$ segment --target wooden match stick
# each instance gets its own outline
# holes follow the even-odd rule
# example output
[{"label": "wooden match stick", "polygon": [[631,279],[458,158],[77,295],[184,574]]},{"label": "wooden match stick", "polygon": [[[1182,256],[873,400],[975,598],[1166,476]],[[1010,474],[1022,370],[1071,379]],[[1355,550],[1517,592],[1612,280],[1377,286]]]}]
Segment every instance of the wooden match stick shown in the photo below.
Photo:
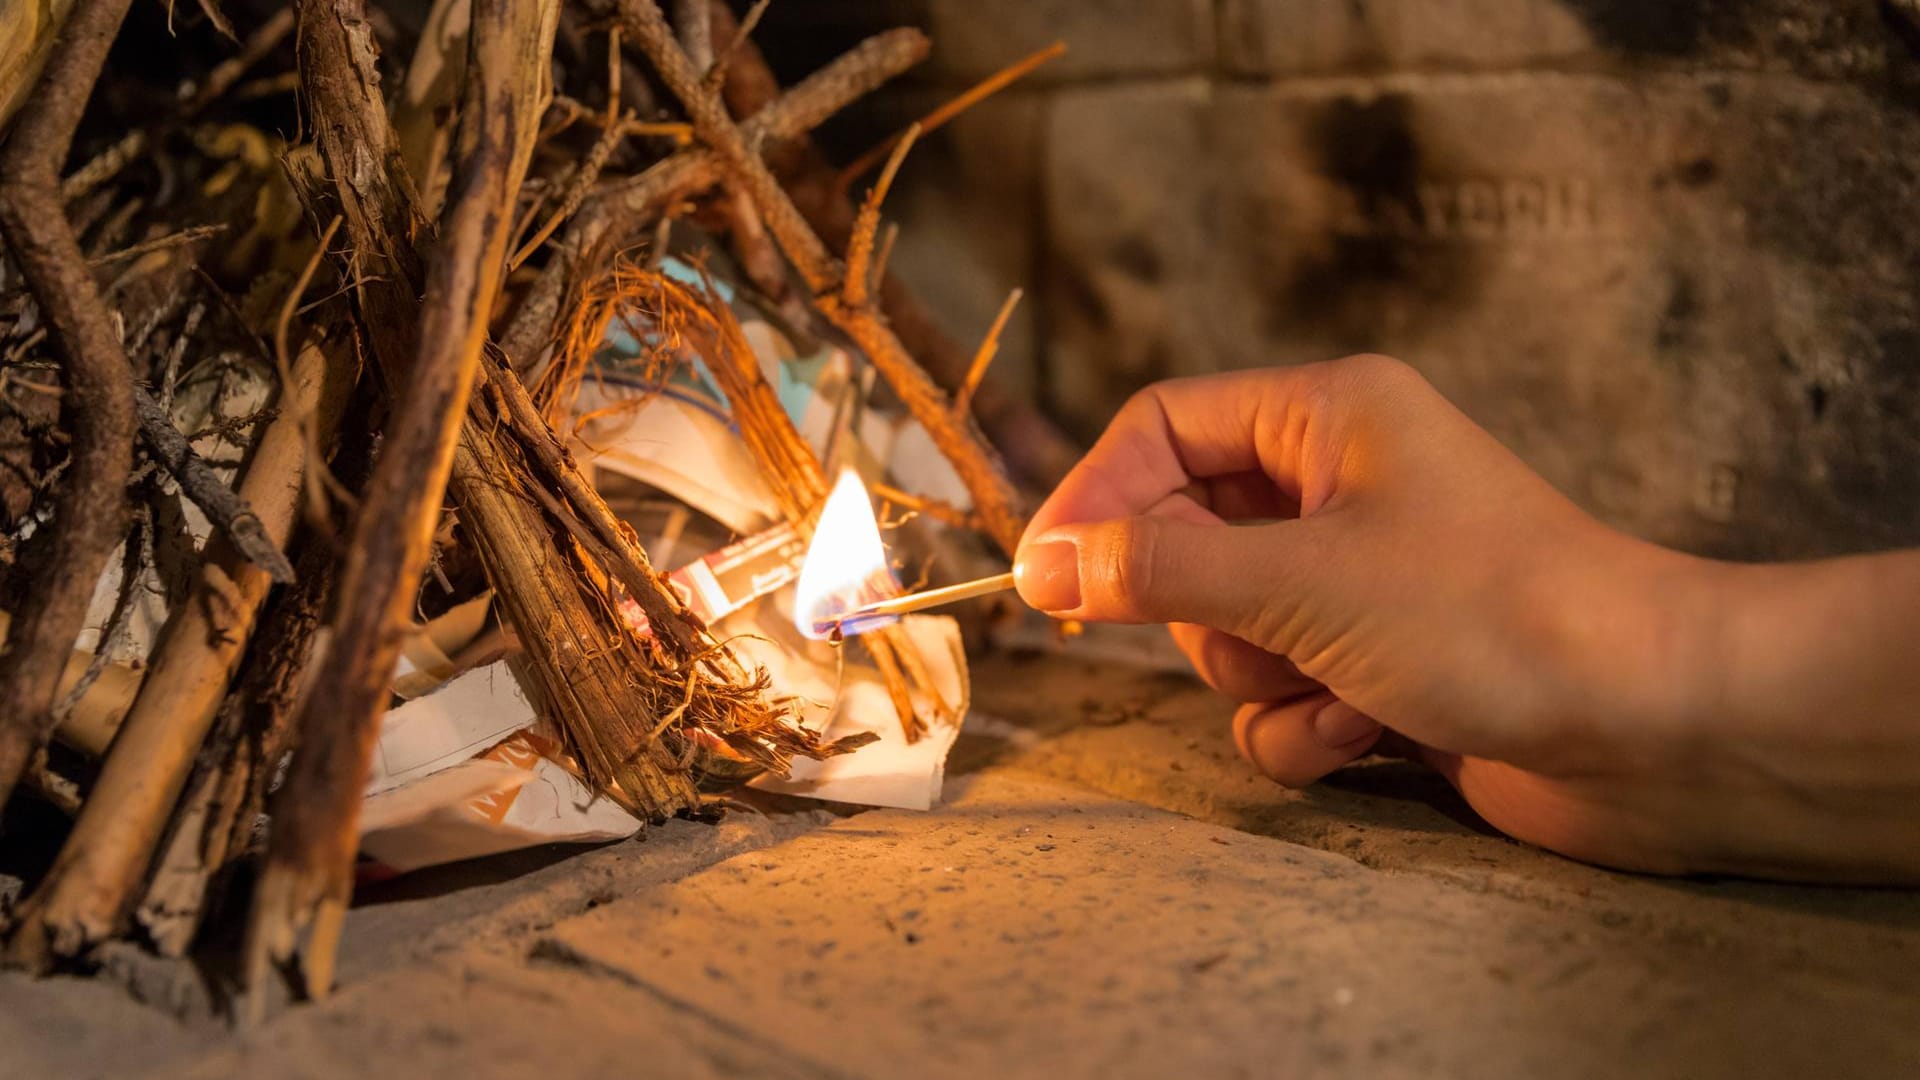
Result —
[{"label": "wooden match stick", "polygon": [[872,603],[855,608],[834,617],[830,622],[840,624],[871,616],[907,614],[1015,588],[1015,576],[1011,571],[1002,574],[945,587],[923,591]]}]

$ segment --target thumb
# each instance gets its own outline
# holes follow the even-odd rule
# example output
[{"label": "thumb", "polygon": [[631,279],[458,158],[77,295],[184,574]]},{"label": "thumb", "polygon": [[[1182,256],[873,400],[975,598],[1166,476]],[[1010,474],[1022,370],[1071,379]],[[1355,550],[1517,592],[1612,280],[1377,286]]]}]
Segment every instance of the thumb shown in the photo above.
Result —
[{"label": "thumb", "polygon": [[1014,566],[1018,588],[1026,603],[1055,617],[1119,623],[1194,623],[1237,633],[1286,597],[1289,584],[1288,531],[1305,527],[1297,521],[1255,526],[1215,524],[1151,515],[1055,527],[1027,540]]}]

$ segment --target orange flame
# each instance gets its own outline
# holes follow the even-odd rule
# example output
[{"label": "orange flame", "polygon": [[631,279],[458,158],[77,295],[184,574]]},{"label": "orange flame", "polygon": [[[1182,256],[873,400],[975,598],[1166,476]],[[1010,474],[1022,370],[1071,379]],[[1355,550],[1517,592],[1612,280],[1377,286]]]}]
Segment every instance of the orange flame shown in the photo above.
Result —
[{"label": "orange flame", "polygon": [[[849,468],[842,473],[825,504],[796,583],[795,622],[802,635],[819,640],[833,638],[840,628],[834,619],[855,607],[898,594],[900,588],[890,569],[869,494],[857,474]],[[862,620],[858,627],[846,626],[846,632],[859,634],[894,620],[888,619]]]}]

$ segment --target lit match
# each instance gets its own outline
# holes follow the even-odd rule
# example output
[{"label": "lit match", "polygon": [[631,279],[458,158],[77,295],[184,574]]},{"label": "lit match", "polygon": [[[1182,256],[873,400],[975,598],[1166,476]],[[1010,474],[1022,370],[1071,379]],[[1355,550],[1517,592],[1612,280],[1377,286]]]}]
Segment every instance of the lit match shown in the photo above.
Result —
[{"label": "lit match", "polygon": [[795,586],[795,623],[802,634],[812,639],[836,641],[890,624],[903,615],[1015,588],[1013,572],[897,597],[899,585],[890,568],[867,490],[852,469],[843,472],[823,508]]},{"label": "lit match", "polygon": [[985,578],[882,600],[855,607],[824,621],[827,627],[843,630],[849,624],[856,624],[863,620],[885,617],[890,618],[1013,589],[1015,585],[1015,573],[1009,572]]}]

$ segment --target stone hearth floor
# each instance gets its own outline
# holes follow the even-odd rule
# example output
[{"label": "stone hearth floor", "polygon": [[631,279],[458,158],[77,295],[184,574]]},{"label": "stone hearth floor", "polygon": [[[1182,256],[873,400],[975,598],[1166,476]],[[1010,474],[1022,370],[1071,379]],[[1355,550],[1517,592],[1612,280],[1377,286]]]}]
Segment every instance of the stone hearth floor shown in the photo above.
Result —
[{"label": "stone hearth floor", "polygon": [[1920,1075],[1920,893],[1673,881],[1609,873],[1556,858],[1490,834],[1440,782],[1402,764],[1365,764],[1306,794],[1277,790],[1234,757],[1222,702],[1188,680],[1079,661],[1005,654],[976,664],[976,714],[949,767],[948,805],[933,813],[831,811],[783,801],[709,827],[676,821],[637,843],[513,855],[400,879],[365,896],[349,920],[338,993],[318,1006],[279,1006],[260,1028],[235,1034],[213,1020],[202,983],[185,970],[125,953],[98,979],[0,978],[0,1076],[224,1077],[723,1076],[1585,1076]]}]

